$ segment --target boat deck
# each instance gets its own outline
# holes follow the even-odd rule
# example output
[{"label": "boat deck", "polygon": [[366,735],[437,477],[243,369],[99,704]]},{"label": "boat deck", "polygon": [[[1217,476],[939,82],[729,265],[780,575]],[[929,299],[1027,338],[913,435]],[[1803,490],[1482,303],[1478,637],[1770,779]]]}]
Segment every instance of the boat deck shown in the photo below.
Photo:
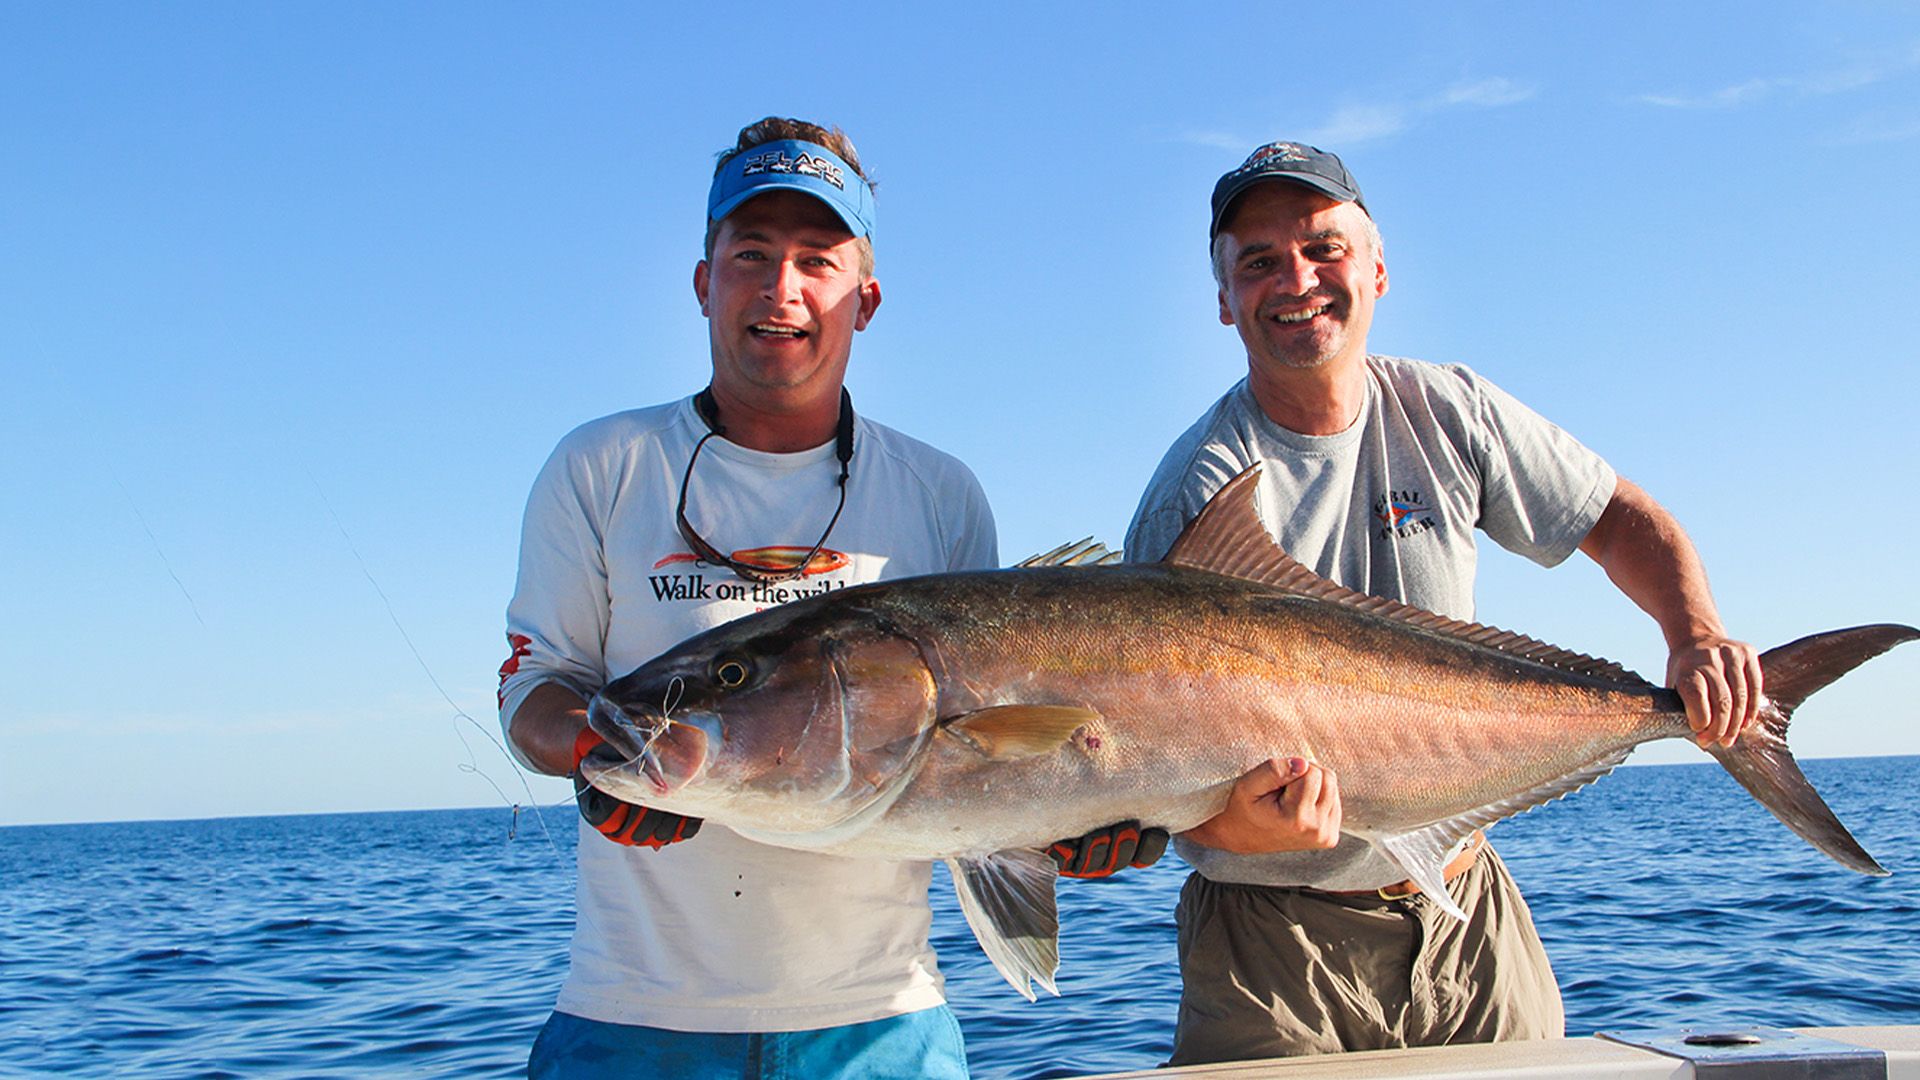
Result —
[{"label": "boat deck", "polygon": [[[1697,1073],[1690,1061],[1598,1037],[1361,1052],[1348,1054],[1238,1062],[1111,1074],[1089,1080],[1354,1080],[1460,1080],[1495,1077],[1499,1080],[1581,1080],[1587,1078],[1619,1080],[1691,1080]],[[1802,1034],[1884,1052],[1885,1073],[1874,1070],[1844,1075],[1884,1076],[1889,1080],[1920,1080],[1920,1026],[1792,1028]],[[1807,1062],[1801,1070],[1789,1063],[1774,1061],[1743,1066],[1729,1061],[1699,1071],[1717,1078],[1807,1076],[1831,1076],[1833,1071]]]}]

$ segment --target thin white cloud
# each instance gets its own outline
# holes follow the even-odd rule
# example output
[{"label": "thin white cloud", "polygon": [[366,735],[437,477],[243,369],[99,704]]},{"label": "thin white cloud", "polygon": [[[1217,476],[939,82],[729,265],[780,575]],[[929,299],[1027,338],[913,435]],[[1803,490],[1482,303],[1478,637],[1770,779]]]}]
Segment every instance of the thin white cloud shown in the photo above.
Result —
[{"label": "thin white cloud", "polygon": [[1780,87],[1780,80],[1755,79],[1700,95],[1642,95],[1639,100],[1644,103],[1668,108],[1695,109],[1728,108],[1760,100]]},{"label": "thin white cloud", "polygon": [[1534,89],[1505,78],[1495,77],[1458,83],[1444,91],[1438,98],[1439,105],[1468,105],[1486,107],[1496,107],[1520,103],[1531,98],[1534,93]]},{"label": "thin white cloud", "polygon": [[1493,108],[1511,106],[1531,99],[1536,92],[1534,87],[1499,76],[1458,82],[1426,97],[1411,100],[1345,104],[1318,124],[1249,136],[1214,130],[1190,130],[1174,137],[1175,141],[1211,148],[1246,150],[1277,137],[1289,137],[1329,148],[1342,148],[1397,136],[1432,114],[1459,108]]},{"label": "thin white cloud", "polygon": [[1303,133],[1302,140],[1315,145],[1347,146],[1397,135],[1406,129],[1408,111],[1404,106],[1388,105],[1353,105],[1340,108],[1324,123]]},{"label": "thin white cloud", "polygon": [[1831,141],[1841,145],[1857,145],[1902,142],[1920,138],[1920,118],[1901,120],[1881,118],[1863,118],[1834,134]]},{"label": "thin white cloud", "polygon": [[1751,104],[1775,96],[1798,97],[1826,96],[1864,88],[1908,72],[1920,67],[1920,42],[1882,60],[1794,76],[1755,78],[1704,93],[1642,94],[1636,100],[1657,107],[1681,109],[1725,109]]},{"label": "thin white cloud", "polygon": [[1351,105],[1340,108],[1323,124],[1309,133],[1309,140],[1348,146],[1398,135],[1424,117],[1457,108],[1493,108],[1511,106],[1531,99],[1536,92],[1533,87],[1501,76],[1458,82],[1430,96],[1406,102]]},{"label": "thin white cloud", "polygon": [[1872,67],[1860,67],[1836,70],[1785,81],[1788,87],[1813,95],[1823,95],[1843,92],[1868,86],[1883,80],[1914,64],[1888,68]]}]

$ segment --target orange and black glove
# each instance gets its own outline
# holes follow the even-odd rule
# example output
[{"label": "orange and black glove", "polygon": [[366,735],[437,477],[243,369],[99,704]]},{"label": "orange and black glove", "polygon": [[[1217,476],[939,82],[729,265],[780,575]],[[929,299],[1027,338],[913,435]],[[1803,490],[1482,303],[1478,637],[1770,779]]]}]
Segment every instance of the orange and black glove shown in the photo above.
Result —
[{"label": "orange and black glove", "polygon": [[590,728],[584,728],[573,746],[575,769],[570,773],[580,813],[587,823],[613,842],[628,846],[644,846],[657,850],[666,845],[691,838],[700,830],[702,819],[647,808],[626,802],[592,787],[580,773],[579,764],[593,748],[606,741]]},{"label": "orange and black glove", "polygon": [[1047,851],[1056,863],[1060,876],[1079,878],[1106,878],[1127,867],[1143,868],[1156,862],[1164,853],[1169,840],[1168,831],[1158,828],[1142,829],[1137,821],[1127,821],[1090,832],[1081,837],[1054,842]]}]

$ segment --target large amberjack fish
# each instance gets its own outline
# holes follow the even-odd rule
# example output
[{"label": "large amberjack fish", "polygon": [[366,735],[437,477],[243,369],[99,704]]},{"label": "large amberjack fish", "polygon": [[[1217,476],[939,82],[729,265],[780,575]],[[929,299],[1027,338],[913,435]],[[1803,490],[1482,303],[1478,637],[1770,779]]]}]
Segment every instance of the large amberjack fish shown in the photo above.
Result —
[{"label": "large amberjack fish", "polygon": [[[1181,832],[1221,811],[1236,777],[1270,756],[1310,756],[1339,773],[1345,831],[1374,845],[1456,916],[1441,873],[1448,849],[1475,829],[1576,790],[1612,770],[1641,742],[1691,736],[1679,696],[1607,662],[1343,589],[1283,554],[1262,526],[1253,505],[1256,465],[1221,489],[1158,565],[1032,567],[926,576],[852,587],[773,608],[702,633],[609,685],[591,702],[591,726],[609,741],[584,763],[591,783],[623,799],[716,821],[757,842],[855,856],[947,860],[968,923],[1003,976],[1030,999],[1033,980],[1053,991],[1058,958],[1054,862],[1041,850],[1052,841],[1128,819]],[[1787,826],[1845,867],[1885,875],[1807,783],[1784,741],[1794,709],[1817,689],[1920,631],[1879,624],[1815,635],[1763,654],[1766,699],[1757,724],[1732,747],[1707,751]]]}]

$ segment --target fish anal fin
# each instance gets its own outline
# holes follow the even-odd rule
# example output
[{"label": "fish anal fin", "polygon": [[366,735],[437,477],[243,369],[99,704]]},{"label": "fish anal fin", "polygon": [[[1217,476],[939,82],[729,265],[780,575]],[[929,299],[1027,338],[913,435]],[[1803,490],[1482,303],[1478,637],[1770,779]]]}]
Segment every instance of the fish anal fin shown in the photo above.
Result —
[{"label": "fish anal fin", "polygon": [[1254,503],[1261,464],[1257,462],[1243,470],[1216,492],[1174,543],[1163,561],[1167,564],[1261,583],[1295,595],[1342,606],[1572,672],[1645,686],[1645,680],[1610,661],[1585,656],[1512,632],[1443,616],[1386,598],[1354,591],[1321,576],[1286,553],[1267,530]]},{"label": "fish anal fin", "polygon": [[1058,968],[1058,919],[1055,895],[1057,867],[1050,856],[1032,849],[1011,849],[980,858],[947,859],[962,912],[986,955],[1006,980],[1029,1001],[1037,1000],[1034,982],[1058,997],[1055,975]]},{"label": "fish anal fin", "polygon": [[989,707],[961,715],[946,722],[944,729],[987,757],[999,760],[1016,760],[1050,752],[1065,744],[1079,728],[1103,719],[1099,711],[1077,706],[1032,704],[1014,704]]},{"label": "fish anal fin", "polygon": [[1453,845],[1473,831],[1473,827],[1460,828],[1460,819],[1451,819],[1414,831],[1381,838],[1377,843],[1417,886],[1445,912],[1464,921],[1465,913],[1452,898],[1444,879],[1444,867]]},{"label": "fish anal fin", "polygon": [[1461,919],[1465,917],[1446,888],[1442,870],[1453,848],[1460,840],[1505,818],[1565,796],[1605,776],[1627,758],[1631,746],[1612,751],[1589,764],[1508,797],[1402,833],[1370,837],[1372,843],[1387,854],[1440,908]]}]

